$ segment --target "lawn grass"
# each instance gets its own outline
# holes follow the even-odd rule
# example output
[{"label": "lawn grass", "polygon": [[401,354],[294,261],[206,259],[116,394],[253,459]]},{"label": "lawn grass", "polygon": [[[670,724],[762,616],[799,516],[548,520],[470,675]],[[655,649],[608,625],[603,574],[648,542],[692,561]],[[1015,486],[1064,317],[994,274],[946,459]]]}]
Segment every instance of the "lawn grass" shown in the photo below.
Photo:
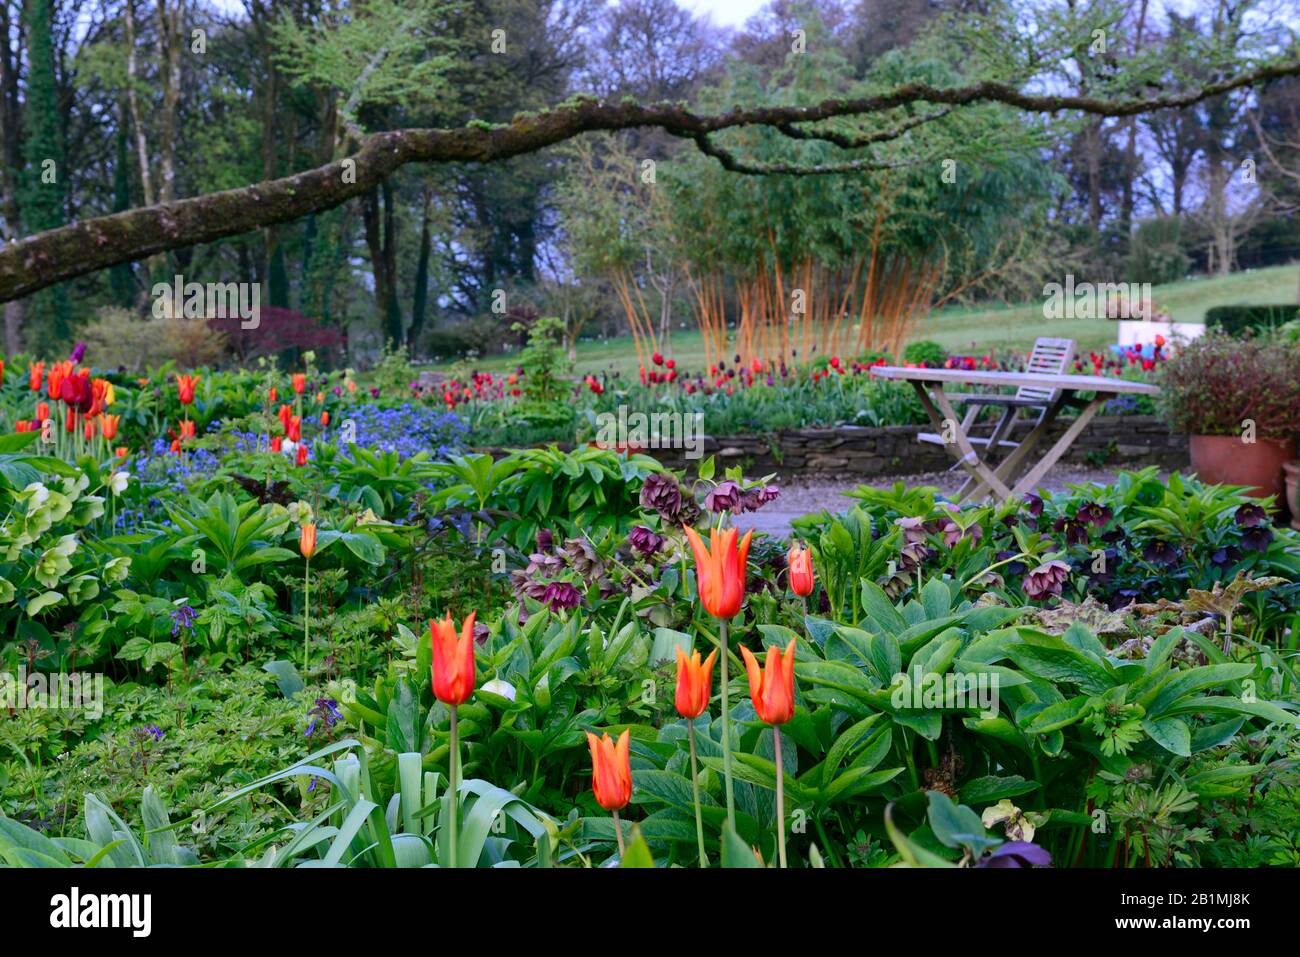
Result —
[{"label": "lawn grass", "polygon": [[[988,307],[948,307],[938,310],[922,322],[913,338],[934,340],[951,352],[980,353],[1009,348],[1028,350],[1037,337],[1046,335],[1075,339],[1081,352],[1103,347],[1117,340],[1117,323],[1104,319],[1045,319],[1041,300],[1019,305]],[[1224,277],[1198,277],[1153,287],[1153,301],[1178,322],[1203,323],[1206,310],[1216,305],[1283,303],[1295,302],[1299,277],[1295,264],[1237,273]],[[599,340],[585,340],[579,343],[574,370],[577,374],[615,370],[626,376],[636,376],[637,364],[630,336]],[[683,369],[697,371],[704,365],[703,343],[697,331],[689,324],[673,331],[671,347],[664,349]],[[518,360],[510,353],[485,358],[472,363],[476,369],[501,370],[512,367]],[[446,370],[456,363],[441,363],[432,367]]]}]

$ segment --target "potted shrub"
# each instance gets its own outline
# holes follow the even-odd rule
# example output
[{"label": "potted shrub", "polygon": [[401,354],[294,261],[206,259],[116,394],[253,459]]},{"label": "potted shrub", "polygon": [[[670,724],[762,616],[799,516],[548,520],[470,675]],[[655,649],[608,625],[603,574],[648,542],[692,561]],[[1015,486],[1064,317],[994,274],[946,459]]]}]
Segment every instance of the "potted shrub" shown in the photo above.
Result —
[{"label": "potted shrub", "polygon": [[1296,458],[1296,437],[1300,430],[1300,348],[1277,337],[1235,339],[1215,330],[1188,344],[1163,367],[1160,376],[1162,392],[1157,403],[1173,430],[1189,434],[1191,467],[1203,481],[1248,486],[1257,497],[1276,496],[1283,501],[1283,464]]}]

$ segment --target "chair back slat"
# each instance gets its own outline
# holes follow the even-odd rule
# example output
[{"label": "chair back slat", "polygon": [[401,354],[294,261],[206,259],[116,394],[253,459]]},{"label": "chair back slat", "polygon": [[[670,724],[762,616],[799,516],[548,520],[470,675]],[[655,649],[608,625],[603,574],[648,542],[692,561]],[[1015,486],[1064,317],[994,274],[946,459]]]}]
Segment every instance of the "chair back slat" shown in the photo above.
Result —
[{"label": "chair back slat", "polygon": [[[1052,374],[1063,374],[1068,370],[1074,359],[1075,349],[1075,340],[1058,338],[1041,337],[1036,340],[1028,360],[1026,371],[1031,373]],[[1058,390],[1034,386],[1022,386],[1017,389],[1016,397],[1022,399],[1041,400],[1045,405],[1055,400]]]}]

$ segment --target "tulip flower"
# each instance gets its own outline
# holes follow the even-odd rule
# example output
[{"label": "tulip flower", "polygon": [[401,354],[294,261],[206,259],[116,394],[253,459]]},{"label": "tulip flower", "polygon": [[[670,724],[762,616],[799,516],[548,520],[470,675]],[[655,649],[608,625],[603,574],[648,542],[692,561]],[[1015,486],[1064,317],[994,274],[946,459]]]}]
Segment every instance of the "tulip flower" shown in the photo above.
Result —
[{"label": "tulip flower", "polygon": [[36,418],[42,422],[50,417],[50,405],[46,402],[39,402],[36,407]]},{"label": "tulip flower", "polygon": [[101,413],[99,419],[101,432],[105,440],[111,441],[116,437],[121,416],[110,415]]},{"label": "tulip flower", "polygon": [[699,598],[706,610],[719,620],[719,641],[721,652],[721,672],[720,676],[722,739],[725,790],[728,828],[735,829],[734,790],[730,744],[729,668],[728,620],[739,612],[744,594],[746,562],[753,532],[747,532],[737,548],[737,529],[728,527],[720,536],[716,529],[710,529],[710,547],[706,548],[700,537],[693,528],[686,526],[685,531],[695,557]]},{"label": "tulip flower", "polygon": [[297,446],[296,457],[296,463],[298,467],[305,466],[308,460],[308,446],[304,443],[299,443]]},{"label": "tulip flower", "polygon": [[616,742],[607,734],[598,739],[594,733],[587,731],[587,738],[592,757],[593,773],[592,784],[594,796],[601,807],[612,813],[620,857],[625,851],[618,811],[626,806],[630,799],[632,790],[632,780],[630,764],[630,731],[625,729]]},{"label": "tulip flower", "polygon": [[689,659],[680,645],[677,645],[677,682],[675,698],[675,705],[679,713],[687,719],[691,774],[700,866],[707,867],[699,791],[694,719],[707,710],[710,697],[712,670],[717,653],[716,648],[702,663],[699,651],[694,651]]},{"label": "tulip flower", "polygon": [[125,459],[129,453],[129,449],[126,447],[117,447],[115,451],[116,457],[120,459]]},{"label": "tulip flower", "polygon": [[710,615],[721,620],[731,619],[739,612],[744,595],[746,560],[753,532],[747,532],[737,548],[737,529],[729,528],[719,534],[716,529],[710,529],[710,545],[706,547],[697,532],[688,526],[684,529],[693,551],[697,568],[698,590],[701,602]]},{"label": "tulip flower", "polygon": [[320,423],[322,427],[328,427],[330,420],[330,414],[328,410],[324,410],[326,411],[322,411],[320,418]]},{"label": "tulip flower", "polygon": [[292,373],[292,386],[293,390],[296,394],[301,395],[305,392],[306,384],[306,378],[305,373]]},{"label": "tulip flower", "polygon": [[276,436],[271,439],[270,448],[273,453],[280,453],[282,449],[283,438],[280,436]]},{"label": "tulip flower", "polygon": [[278,395],[276,388],[274,386],[269,389],[268,398],[269,403],[273,404],[277,401]]},{"label": "tulip flower", "polygon": [[450,802],[448,859],[451,867],[457,867],[460,766],[458,731],[458,707],[471,697],[475,684],[474,629],[476,613],[472,612],[464,619],[458,636],[449,610],[444,620],[430,621],[432,688],[435,697],[448,706],[450,714],[449,779],[447,798]]},{"label": "tulip flower", "polygon": [[789,721],[794,715],[794,661],[795,641],[793,637],[784,653],[778,648],[768,648],[765,670],[761,670],[755,655],[742,645],[741,651],[745,661],[750,687],[751,700],[760,720],[772,725],[775,739],[774,757],[776,780],[776,805],[779,867],[786,868],[786,857],[784,827],[784,796],[780,725]]},{"label": "tulip flower", "polygon": [[448,705],[458,705],[466,702],[473,693],[475,682],[475,667],[473,633],[476,613],[472,612],[463,622],[458,636],[449,611],[445,619],[430,621],[433,693],[437,699]]},{"label": "tulip flower", "polygon": [[791,590],[804,599],[814,590],[814,577],[810,550],[796,542],[791,548],[788,557],[788,565]]},{"label": "tulip flower", "polygon": [[301,526],[300,535],[300,552],[306,559],[310,559],[316,550],[317,532],[317,526],[313,523],[305,523]]},{"label": "tulip flower", "polygon": [[181,404],[187,406],[193,403],[195,395],[195,389],[202,376],[195,375],[183,375],[177,374],[177,384],[179,397]]},{"label": "tulip flower", "polygon": [[29,368],[29,386],[31,391],[36,392],[41,389],[45,374],[46,363],[43,360],[38,362],[33,362]]}]

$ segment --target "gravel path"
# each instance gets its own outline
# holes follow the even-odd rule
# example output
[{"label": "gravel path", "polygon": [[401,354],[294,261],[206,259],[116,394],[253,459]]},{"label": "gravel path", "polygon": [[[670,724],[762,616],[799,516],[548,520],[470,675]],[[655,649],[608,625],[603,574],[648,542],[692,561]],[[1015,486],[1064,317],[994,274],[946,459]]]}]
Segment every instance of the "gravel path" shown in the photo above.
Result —
[{"label": "gravel path", "polygon": [[[742,530],[752,529],[776,536],[788,536],[792,530],[791,521],[800,516],[825,509],[835,512],[844,510],[853,502],[842,494],[862,484],[878,488],[890,488],[900,480],[909,486],[932,485],[949,495],[954,494],[964,482],[966,475],[963,469],[948,472],[882,477],[866,481],[851,479],[837,480],[829,477],[822,479],[804,479],[779,484],[781,495],[777,500],[757,512],[735,516],[735,525]],[[1115,477],[1115,471],[1075,465],[1059,465],[1047,473],[1040,486],[1054,492],[1073,484],[1092,482],[1110,483]]]}]

